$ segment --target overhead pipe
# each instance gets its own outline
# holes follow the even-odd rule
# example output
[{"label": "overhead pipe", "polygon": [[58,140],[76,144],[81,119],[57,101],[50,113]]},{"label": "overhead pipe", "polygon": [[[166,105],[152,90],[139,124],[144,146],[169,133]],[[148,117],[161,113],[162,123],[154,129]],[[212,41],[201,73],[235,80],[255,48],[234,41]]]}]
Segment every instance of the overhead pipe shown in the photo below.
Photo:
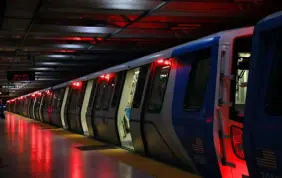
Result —
[{"label": "overhead pipe", "polygon": [[[105,37],[104,37],[103,41],[104,41],[114,36],[122,31],[128,27],[141,20],[146,17],[152,13],[157,11],[163,7],[164,6],[168,4],[170,0],[165,0],[162,2],[154,8],[146,11],[139,16],[135,19],[129,22],[124,26],[120,28],[114,32],[110,34]],[[92,44],[87,48],[86,52],[87,51],[94,47],[94,45]],[[101,42],[101,40],[96,40],[96,45],[99,42]]]}]

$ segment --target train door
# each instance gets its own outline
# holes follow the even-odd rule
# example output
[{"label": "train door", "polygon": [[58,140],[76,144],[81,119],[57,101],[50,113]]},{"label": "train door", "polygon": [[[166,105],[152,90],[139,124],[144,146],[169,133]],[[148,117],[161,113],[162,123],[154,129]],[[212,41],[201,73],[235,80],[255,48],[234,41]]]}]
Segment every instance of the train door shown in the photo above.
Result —
[{"label": "train door", "polygon": [[247,96],[246,116],[244,123],[245,130],[244,133],[244,146],[248,167],[250,171],[250,177],[259,178],[282,178],[282,144],[281,140],[282,130],[282,94],[281,96],[282,87],[282,13],[276,15],[278,16],[273,15],[273,18],[270,17],[260,22],[255,28],[255,34],[253,43],[254,47],[252,53],[251,64]]},{"label": "train door", "polygon": [[92,119],[93,129],[95,132],[96,138],[109,142],[116,145],[120,145],[120,139],[119,141],[118,131],[116,123],[117,116],[119,104],[122,88],[124,81],[124,72],[119,72],[119,73],[103,75],[98,78],[97,85],[95,95],[94,104],[92,109],[93,115]]},{"label": "train door", "polygon": [[214,141],[214,117],[216,85],[218,74],[218,39],[214,38],[214,39],[204,44],[198,45],[196,49],[187,49],[184,54],[182,50],[175,50],[172,55],[177,57],[179,63],[177,68],[175,83],[175,87],[172,105],[173,119],[172,121],[175,128],[175,131],[182,145],[192,160],[201,176],[209,178],[214,178],[221,177],[220,168],[218,164],[218,156],[216,152]]},{"label": "train door", "polygon": [[47,123],[50,123],[50,104],[52,97],[53,93],[49,90],[47,90],[44,94],[44,99],[43,112],[42,110],[43,116],[43,121]]},{"label": "train door", "polygon": [[39,114],[40,110],[40,107],[42,98],[42,94],[43,93],[39,92],[36,97],[37,97],[34,108],[35,115],[35,119],[39,121],[41,120],[40,117],[40,112]]},{"label": "train door", "polygon": [[[92,109],[94,106],[94,99],[97,86],[97,79],[92,79],[94,80],[90,80],[87,82],[86,93],[85,91],[85,96],[84,100],[88,100],[86,101],[85,102],[86,111],[85,115],[86,119],[85,124],[85,129],[84,133],[85,135],[94,136],[94,137],[96,136],[92,121],[93,114]],[[89,97],[89,93],[90,91],[90,95]]]},{"label": "train door", "polygon": [[[174,77],[176,68],[172,71],[172,65],[174,59],[170,58],[166,59],[160,59],[151,64],[150,69],[150,74],[148,78],[148,83],[145,95],[144,107],[142,110],[141,130],[143,135],[143,139],[145,144],[146,153],[150,156],[156,159],[160,160],[179,166],[183,166],[182,164],[183,162],[178,153],[183,152],[177,148],[180,144],[176,143],[177,136],[175,133],[174,128],[172,124],[172,104],[174,89]],[[171,76],[171,71],[173,73]]]},{"label": "train door", "polygon": [[26,117],[33,119],[32,116],[33,111],[32,113],[33,106],[32,108],[35,96],[33,93],[30,97],[28,104],[28,116]]},{"label": "train door", "polygon": [[125,81],[123,87],[122,93],[119,106],[117,118],[117,124],[119,135],[120,140],[121,142],[121,146],[133,150],[132,138],[131,133],[130,124],[131,114],[132,104],[135,93],[139,75],[140,71],[140,68],[134,68],[136,69],[128,70],[126,76]]},{"label": "train door", "polygon": [[90,136],[94,136],[94,134],[91,121],[92,113],[91,111],[92,105],[94,102],[93,98],[94,96],[96,85],[96,79],[91,79],[93,80],[88,80],[87,83],[84,97],[82,106],[81,117],[81,121],[84,135]]},{"label": "train door", "polygon": [[218,77],[219,79],[219,83],[217,91],[217,107],[215,110],[215,116],[214,139],[215,147],[217,150],[222,177],[225,178],[233,177],[234,178],[247,176],[249,175],[245,159],[243,147],[243,125],[246,97],[249,68],[249,61],[251,54],[252,38],[251,34],[248,36],[237,36],[233,41],[233,45],[231,46],[224,44],[220,47],[221,58],[219,67],[220,73]]},{"label": "train door", "polygon": [[138,79],[136,82],[136,87],[133,99],[131,106],[130,117],[129,124],[130,122],[130,131],[132,139],[132,142],[134,150],[135,151],[142,154],[146,154],[145,149],[143,136],[145,136],[142,134],[143,126],[142,117],[143,105],[145,98],[146,91],[148,78],[149,74],[150,64],[148,64],[143,66],[139,67]]},{"label": "train door", "polygon": [[67,125],[69,126],[69,130],[79,133],[83,133],[83,132],[81,124],[81,112],[82,104],[84,96],[85,90],[85,82],[73,82],[72,85],[69,90],[69,99],[67,100],[66,115]]},{"label": "train door", "polygon": [[27,97],[24,97],[24,101],[23,110],[23,116],[27,117],[28,104],[29,100],[29,96],[25,96]]},{"label": "train door", "polygon": [[35,105],[38,99],[38,93],[35,93],[34,100],[31,106],[32,110],[31,108],[31,113],[32,119],[36,119],[35,114]]},{"label": "train door", "polygon": [[66,87],[63,97],[62,105],[60,113],[61,118],[61,122],[64,129],[69,129],[69,127],[66,118],[67,120],[66,116],[66,112],[68,105],[67,107],[67,102],[69,99],[69,95],[70,87]]},{"label": "train door", "polygon": [[57,126],[57,127],[61,127],[62,125],[60,115],[61,108],[63,97],[65,92],[65,88],[57,88],[59,89],[55,89],[54,92],[51,103],[51,116],[50,120],[51,124]]},{"label": "train door", "polygon": [[40,101],[38,113],[39,113],[39,120],[43,122],[44,121],[43,116],[43,111],[45,99],[46,97],[44,93],[45,93],[45,92],[41,94],[41,101]]}]

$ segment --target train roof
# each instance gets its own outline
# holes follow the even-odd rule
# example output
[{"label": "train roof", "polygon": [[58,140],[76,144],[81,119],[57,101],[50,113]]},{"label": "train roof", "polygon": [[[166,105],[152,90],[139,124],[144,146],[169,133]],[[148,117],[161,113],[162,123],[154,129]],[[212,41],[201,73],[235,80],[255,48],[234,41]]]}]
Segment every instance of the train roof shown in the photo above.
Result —
[{"label": "train roof", "polygon": [[282,19],[282,11],[280,11],[275,13],[274,13],[270,15],[269,15],[258,22],[258,24],[260,24],[270,20],[275,19],[279,17],[281,17]]},{"label": "train roof", "polygon": [[73,80],[62,83],[51,88],[55,89],[59,88],[64,87],[71,84],[71,82],[76,81],[84,81],[92,79],[102,75],[105,74],[113,73],[121,71],[130,69],[150,63],[158,59],[163,58],[167,58],[171,57],[173,50],[178,49],[185,47],[206,43],[207,43],[220,37],[226,38],[226,36],[230,36],[233,37],[237,35],[242,31],[245,32],[245,31],[249,31],[253,29],[253,27],[243,27],[245,28],[241,28],[223,31],[192,41],[164,50],[139,58],[133,60],[119,65],[115,66],[96,72],[90,74]]}]

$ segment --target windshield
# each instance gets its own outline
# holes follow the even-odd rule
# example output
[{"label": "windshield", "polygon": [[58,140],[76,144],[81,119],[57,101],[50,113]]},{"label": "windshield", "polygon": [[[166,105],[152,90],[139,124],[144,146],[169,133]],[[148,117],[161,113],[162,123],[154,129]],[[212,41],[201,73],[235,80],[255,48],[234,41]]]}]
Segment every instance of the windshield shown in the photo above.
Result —
[{"label": "windshield", "polygon": [[260,52],[264,52],[265,54],[265,58],[267,62],[272,63],[270,72],[268,78],[268,84],[266,96],[265,101],[266,110],[267,114],[272,115],[281,116],[282,114],[282,97],[281,93],[282,87],[281,83],[282,81],[282,44],[282,28],[277,28],[268,32],[262,36],[263,38],[264,43],[263,47],[266,49],[261,49]]}]

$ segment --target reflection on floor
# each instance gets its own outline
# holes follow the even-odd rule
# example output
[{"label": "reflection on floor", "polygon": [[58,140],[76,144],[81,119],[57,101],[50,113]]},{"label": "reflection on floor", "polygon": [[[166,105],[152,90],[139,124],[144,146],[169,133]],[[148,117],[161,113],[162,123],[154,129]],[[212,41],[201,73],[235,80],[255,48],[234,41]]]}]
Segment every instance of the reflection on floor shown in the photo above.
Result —
[{"label": "reflection on floor", "polygon": [[0,177],[19,178],[66,178],[113,178],[146,178],[153,177],[130,166],[106,156],[101,153],[92,150],[88,151],[82,151],[76,148],[84,145],[73,142],[61,136],[56,135],[51,132],[52,128],[43,129],[39,126],[26,120],[20,119],[15,115],[7,114],[6,120],[0,120]]}]

